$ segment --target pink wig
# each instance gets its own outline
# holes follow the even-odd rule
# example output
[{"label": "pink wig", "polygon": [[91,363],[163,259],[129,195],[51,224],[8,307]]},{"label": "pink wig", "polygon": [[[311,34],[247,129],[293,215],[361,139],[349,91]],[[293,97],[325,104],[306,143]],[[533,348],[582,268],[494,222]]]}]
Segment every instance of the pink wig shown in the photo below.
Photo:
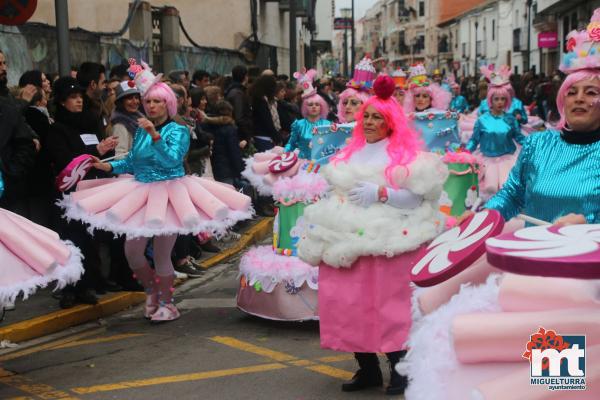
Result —
[{"label": "pink wig", "polygon": [[418,133],[413,129],[395,98],[391,95],[394,90],[394,84],[390,77],[385,76],[391,83],[391,90],[387,96],[380,97],[376,95],[371,97],[362,105],[357,114],[357,121],[356,126],[353,131],[352,137],[348,145],[341,150],[333,159],[333,164],[343,161],[349,160],[354,153],[364,147],[366,143],[366,139],[363,126],[364,122],[364,112],[369,106],[373,106],[384,118],[387,125],[391,132],[388,137],[389,143],[386,150],[390,158],[390,164],[386,167],[385,172],[386,180],[392,187],[397,188],[397,185],[393,178],[393,173],[396,167],[405,167],[414,160],[422,146]]},{"label": "pink wig", "polygon": [[[150,87],[144,95],[143,100],[150,98],[158,98],[165,101],[167,109],[168,115],[171,118],[177,114],[177,99],[175,94],[171,88],[166,84],[162,82],[158,82]],[[145,102],[143,102],[145,111],[147,112]]]},{"label": "pink wig", "polygon": [[414,98],[417,93],[427,92],[431,97],[432,101],[431,107],[440,110],[448,110],[453,95],[436,83],[433,83],[428,86],[423,86],[413,87],[408,90],[404,102],[404,109],[406,113],[416,112]]},{"label": "pink wig", "polygon": [[315,93],[315,94],[307,97],[302,100],[301,112],[303,117],[307,118],[308,114],[308,110],[307,103],[313,101],[317,101],[320,105],[320,118],[325,120],[329,112],[329,107],[325,100],[319,95]]},{"label": "pink wig", "polygon": [[363,104],[368,100],[369,94],[363,91],[359,91],[353,88],[346,88],[339,96],[338,111],[337,116],[340,123],[344,123],[348,122],[345,117],[345,107],[343,104],[343,102],[351,97],[355,97],[359,99]]},{"label": "pink wig", "polygon": [[568,128],[567,125],[565,110],[565,100],[567,93],[571,86],[578,82],[583,80],[596,79],[600,79],[600,71],[592,69],[585,69],[569,74],[564,81],[561,86],[558,92],[556,100],[557,106],[558,111],[560,115],[560,119],[557,125],[558,129]]},{"label": "pink wig", "polygon": [[506,102],[505,111],[509,110],[512,102],[512,97],[510,84],[499,86],[489,86],[487,94],[487,103],[491,110],[493,102],[493,96],[505,97],[507,101]]}]

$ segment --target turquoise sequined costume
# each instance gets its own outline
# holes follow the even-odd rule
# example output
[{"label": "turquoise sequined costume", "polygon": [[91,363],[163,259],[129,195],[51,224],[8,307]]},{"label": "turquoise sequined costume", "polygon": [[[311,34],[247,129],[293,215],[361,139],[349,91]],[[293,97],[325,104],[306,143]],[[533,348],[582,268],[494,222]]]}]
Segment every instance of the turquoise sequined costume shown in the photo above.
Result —
[{"label": "turquoise sequined costume", "polygon": [[183,160],[189,148],[190,142],[190,134],[188,128],[173,121],[168,121],[156,129],[162,138],[154,142],[147,132],[141,128],[137,128],[131,150],[127,157],[121,160],[109,162],[113,169],[113,173],[118,174],[130,173],[134,175],[136,180],[144,183],[168,180],[184,176],[185,172],[183,164]]},{"label": "turquoise sequined costume", "polygon": [[550,130],[529,136],[525,141],[517,162],[511,171],[508,179],[501,190],[487,202],[486,207],[498,210],[506,220],[510,219],[520,213],[550,222],[569,213],[584,214],[588,223],[599,223],[600,216],[600,141],[588,144],[575,144],[566,142],[559,132]]},{"label": "turquoise sequined costume", "polygon": [[[511,100],[511,106],[507,112],[514,115],[516,119],[518,114],[521,120],[517,119],[518,122],[523,125],[528,123],[528,119],[526,110],[525,110],[523,102],[517,98],[513,97]],[[490,108],[488,104],[487,99],[483,99],[479,105],[478,116],[485,114],[490,112]]]},{"label": "turquoise sequined costume", "polygon": [[331,122],[325,119],[320,119],[314,122],[311,122],[306,119],[297,120],[292,124],[290,137],[288,142],[285,147],[285,152],[290,152],[299,149],[300,151],[298,157],[302,159],[311,159],[311,150],[309,146],[313,135],[313,131],[316,127],[331,124]]},{"label": "turquoise sequined costume", "polygon": [[469,151],[473,152],[479,147],[481,153],[487,157],[498,157],[507,154],[512,154],[516,151],[515,140],[521,145],[525,138],[522,134],[517,121],[511,114],[507,113],[500,116],[496,116],[490,113],[486,113],[479,117],[474,126],[473,134],[466,147]]},{"label": "turquoise sequined costume", "polygon": [[460,95],[456,95],[458,96],[453,97],[449,107],[450,110],[453,111],[460,113],[465,113],[469,108],[468,102],[467,101],[464,96]]}]

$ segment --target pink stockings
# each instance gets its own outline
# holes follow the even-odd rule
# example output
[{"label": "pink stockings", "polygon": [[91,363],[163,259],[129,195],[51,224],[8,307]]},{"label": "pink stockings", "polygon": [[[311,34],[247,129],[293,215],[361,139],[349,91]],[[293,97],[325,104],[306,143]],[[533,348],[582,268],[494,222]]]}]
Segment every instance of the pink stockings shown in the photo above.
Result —
[{"label": "pink stockings", "polygon": [[145,289],[148,296],[153,297],[160,302],[160,305],[172,303],[172,286],[174,278],[174,270],[171,258],[171,252],[174,246],[177,235],[171,235],[169,236],[157,236],[153,238],[153,250],[154,270],[151,269],[145,257],[145,252],[148,238],[138,238],[126,240],[124,248],[126,257],[130,267],[141,284]]}]

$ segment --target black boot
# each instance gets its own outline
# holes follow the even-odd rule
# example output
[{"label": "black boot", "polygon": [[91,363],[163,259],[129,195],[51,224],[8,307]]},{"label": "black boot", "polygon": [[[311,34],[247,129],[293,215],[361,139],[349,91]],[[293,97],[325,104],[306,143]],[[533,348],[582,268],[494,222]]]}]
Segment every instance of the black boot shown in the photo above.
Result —
[{"label": "black boot", "polygon": [[355,357],[358,362],[360,369],[355,374],[352,380],[342,385],[342,391],[349,392],[357,391],[372,387],[380,387],[383,383],[381,370],[379,366],[379,361],[376,354],[372,353],[354,353]]},{"label": "black boot", "polygon": [[404,351],[399,351],[390,353],[386,353],[390,366],[390,383],[386,390],[386,395],[403,395],[408,385],[408,377],[398,374],[395,369],[396,364],[406,355],[406,350],[402,350]]}]

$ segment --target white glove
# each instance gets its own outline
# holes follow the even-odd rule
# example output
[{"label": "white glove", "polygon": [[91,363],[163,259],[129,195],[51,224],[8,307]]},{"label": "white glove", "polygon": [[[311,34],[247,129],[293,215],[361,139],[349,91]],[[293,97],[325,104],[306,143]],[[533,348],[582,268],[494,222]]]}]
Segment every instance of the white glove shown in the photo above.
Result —
[{"label": "white glove", "polygon": [[353,204],[364,207],[367,207],[378,201],[378,193],[379,185],[369,182],[362,181],[357,184],[354,188],[349,191],[349,199]]}]

